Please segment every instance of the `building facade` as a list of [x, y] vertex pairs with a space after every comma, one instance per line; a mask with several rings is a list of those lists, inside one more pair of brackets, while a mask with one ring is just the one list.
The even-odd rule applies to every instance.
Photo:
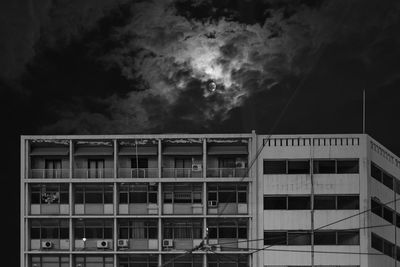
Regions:
[[400, 211], [396, 204], [400, 193], [400, 159], [367, 135], [258, 135], [253, 132], [249, 134], [202, 134], [63, 136], [21, 136], [21, 266], [48, 267], [108, 267], [155, 266], [232, 267], [259, 266], [281, 267], [288, 266], [397, 266], [400, 261], [400, 245], [396, 230], [400, 225]]

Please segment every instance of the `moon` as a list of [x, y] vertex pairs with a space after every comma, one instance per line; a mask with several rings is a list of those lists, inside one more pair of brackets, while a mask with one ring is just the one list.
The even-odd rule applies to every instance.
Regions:
[[209, 82], [208, 86], [208, 90], [211, 92], [214, 92], [216, 90], [217, 86], [215, 82], [214, 81], [210, 81], [212, 82]]

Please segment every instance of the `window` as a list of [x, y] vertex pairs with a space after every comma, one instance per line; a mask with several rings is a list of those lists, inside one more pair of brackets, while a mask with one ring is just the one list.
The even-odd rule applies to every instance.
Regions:
[[96, 184], [90, 184], [84, 185], [75, 185], [74, 197], [75, 203], [80, 204], [113, 204], [113, 185], [101, 184], [102, 185]]
[[208, 223], [209, 237], [212, 238], [218, 239], [219, 238], [234, 238], [247, 239], [247, 230], [248, 232], [247, 220], [243, 219], [239, 219], [235, 220], [236, 219], [226, 220], [222, 219], [220, 220], [209, 220]]
[[359, 231], [345, 231], [340, 230], [336, 231], [318, 231], [314, 233], [314, 244], [317, 245], [359, 245]]
[[202, 267], [203, 265], [203, 259], [202, 255], [195, 255], [191, 254], [185, 255], [167, 255], [163, 255], [162, 259], [164, 265], [162, 265], [168, 267]]
[[357, 160], [351, 159], [331, 159], [327, 160], [323, 159], [325, 160], [314, 160], [313, 163], [313, 169], [315, 174], [333, 174], [337, 173], [338, 174], [355, 173], [359, 173], [359, 167], [358, 158]]
[[311, 208], [311, 201], [310, 196], [264, 196], [264, 210], [307, 210]]
[[337, 244], [340, 245], [358, 245], [360, 244], [359, 235], [359, 231], [338, 231], [337, 234]]
[[314, 168], [313, 170], [315, 174], [327, 174], [336, 173], [336, 164], [335, 160], [314, 160], [313, 165], [314, 163]]
[[263, 169], [264, 170], [264, 174], [286, 174], [286, 161], [284, 160], [264, 160]]
[[274, 210], [287, 209], [287, 197], [285, 196], [281, 197], [277, 197], [271, 196], [272, 197], [264, 196], [264, 210]]
[[382, 170], [382, 169], [372, 162], [371, 163], [371, 176], [375, 179], [380, 182], [387, 187], [393, 190], [397, 193], [400, 194], [400, 181], [398, 180], [388, 173]]
[[359, 160], [337, 160], [337, 173], [340, 174], [344, 174], [359, 173]]
[[371, 233], [371, 247], [379, 251], [383, 252], [383, 239], [373, 233]]
[[30, 187], [30, 194], [31, 204], [69, 204], [69, 189], [67, 184], [43, 184], [39, 185], [33, 184]]
[[152, 185], [145, 183], [137, 183], [133, 184], [124, 184], [119, 186], [119, 204], [140, 203], [157, 203], [158, 188], [157, 184]]
[[[311, 245], [311, 232], [302, 230], [303, 231], [264, 231], [264, 245]], [[322, 231], [316, 231], [313, 236], [315, 245], [359, 245], [359, 231], [329, 230]]]
[[359, 209], [359, 196], [337, 196], [337, 209], [340, 210], [355, 210]]
[[385, 206], [383, 208], [383, 218], [387, 221], [393, 224], [394, 223], [393, 219], [394, 211], [389, 208]]
[[377, 180], [381, 182], [382, 180], [382, 172], [380, 168], [378, 166], [371, 162], [371, 176]]
[[119, 233], [118, 235], [120, 239], [157, 239], [158, 229], [158, 220], [143, 220], [137, 219], [139, 220], [123, 220], [119, 221], [118, 229]]
[[400, 247], [397, 246], [397, 247], [392, 243], [388, 241], [374, 233], [371, 233], [371, 247], [393, 258], [399, 258], [398, 254], [396, 257], [395, 253], [395, 249], [397, 253], [398, 252], [400, 251]]
[[221, 254], [215, 255], [217, 254], [208, 253], [207, 256], [208, 266], [211, 267], [249, 267], [248, 261], [248, 255], [244, 254], [237, 255], [235, 254], [226, 254], [228, 255]]
[[314, 209], [321, 210], [325, 210], [336, 209], [336, 197], [334, 196], [326, 196], [322, 195], [320, 196], [316, 195], [315, 197], [314, 195]]
[[372, 212], [377, 215], [381, 217], [382, 217], [382, 206], [377, 200], [373, 199], [371, 199], [371, 212]]
[[288, 210], [306, 210], [311, 209], [311, 200], [309, 196], [289, 196], [288, 199]]
[[383, 242], [383, 253], [391, 257], [395, 256], [394, 255], [394, 245], [391, 243], [385, 240]]
[[62, 160], [60, 159], [46, 159], [45, 162], [45, 167], [46, 171], [45, 174], [45, 178], [62, 178], [62, 172], [61, 174], [62, 168]]
[[131, 158], [131, 168], [136, 169], [136, 168], [143, 169], [147, 169], [148, 167], [148, 158], [138, 157], [139, 158], [133, 157], [135, 158]]
[[87, 255], [83, 256], [78, 254], [75, 258], [75, 266], [79, 265], [83, 267], [95, 267], [93, 266], [100, 267], [113, 267], [113, 256], [92, 255]]
[[41, 256], [43, 255], [32, 255], [31, 257], [31, 261], [32, 265], [30, 266], [39, 266], [48, 267], [52, 266], [59, 267], [69, 267], [69, 256], [51, 255]]
[[264, 174], [309, 174], [310, 172], [309, 160], [264, 160]]
[[179, 184], [164, 184], [163, 189], [163, 203], [185, 203], [189, 204], [194, 203], [201, 203], [202, 199], [202, 184], [191, 184], [181, 183]]
[[88, 178], [102, 178], [104, 177], [105, 163], [104, 159], [88, 159]]
[[287, 244], [290, 245], [311, 245], [311, 233], [309, 232], [304, 231], [300, 231], [298, 232], [288, 232], [288, 237]]
[[158, 265], [158, 255], [154, 254], [133, 254], [129, 255], [119, 255], [118, 257], [119, 267], [157, 267]]
[[218, 202], [219, 203], [247, 203], [247, 184], [210, 184], [208, 187], [208, 200], [214, 200]]
[[264, 232], [264, 245], [287, 245], [287, 232]]
[[382, 175], [382, 183], [389, 188], [393, 190], [393, 181], [394, 181], [393, 177], [388, 174], [385, 172], [383, 172]]
[[75, 239], [81, 239], [85, 237], [85, 238], [90, 239], [112, 239], [113, 234], [113, 224], [112, 220], [93, 219], [87, 219], [85, 220], [76, 220], [74, 229]]
[[296, 161], [292, 160], [294, 161], [288, 161], [288, 174], [309, 174], [310, 172], [310, 165], [309, 160], [300, 160]]
[[32, 219], [30, 226], [30, 231], [31, 239], [69, 239], [69, 227], [68, 220], [48, 219]]
[[192, 220], [188, 219], [176, 220], [168, 220], [168, 219], [163, 222], [163, 239], [193, 239], [198, 238], [198, 239], [202, 238], [202, 220], [198, 220], [194, 219]]
[[314, 235], [314, 244], [317, 245], [336, 245], [336, 232], [334, 231], [322, 231], [318, 232], [315, 232]]

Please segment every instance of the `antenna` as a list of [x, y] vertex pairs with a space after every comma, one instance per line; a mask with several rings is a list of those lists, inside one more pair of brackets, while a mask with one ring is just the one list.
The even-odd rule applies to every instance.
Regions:
[[363, 123], [362, 121], [363, 125], [362, 123], [363, 131], [362, 129], [363, 133], [364, 134], [365, 134], [366, 122], [366, 97], [365, 88], [363, 91], [363, 106], [362, 104], [363, 108]]

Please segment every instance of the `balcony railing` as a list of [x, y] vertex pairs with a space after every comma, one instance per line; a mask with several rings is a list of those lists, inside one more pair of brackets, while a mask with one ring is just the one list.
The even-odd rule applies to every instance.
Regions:
[[203, 174], [203, 172], [200, 168], [200, 170], [189, 168], [163, 168], [162, 171], [162, 177], [167, 178], [176, 178], [174, 177], [181, 178], [201, 178]]
[[29, 178], [42, 179], [54, 179], [69, 178], [69, 169], [31, 169], [29, 173]]
[[119, 168], [118, 171], [118, 178], [157, 178], [158, 176], [158, 168]]
[[225, 177], [223, 178], [230, 177], [248, 177], [248, 168], [211, 168], [207, 169], [207, 177]]
[[73, 170], [73, 177], [76, 178], [95, 178], [93, 179], [100, 178], [112, 178], [114, 177], [113, 168], [89, 169], [87, 168], [77, 168]]

